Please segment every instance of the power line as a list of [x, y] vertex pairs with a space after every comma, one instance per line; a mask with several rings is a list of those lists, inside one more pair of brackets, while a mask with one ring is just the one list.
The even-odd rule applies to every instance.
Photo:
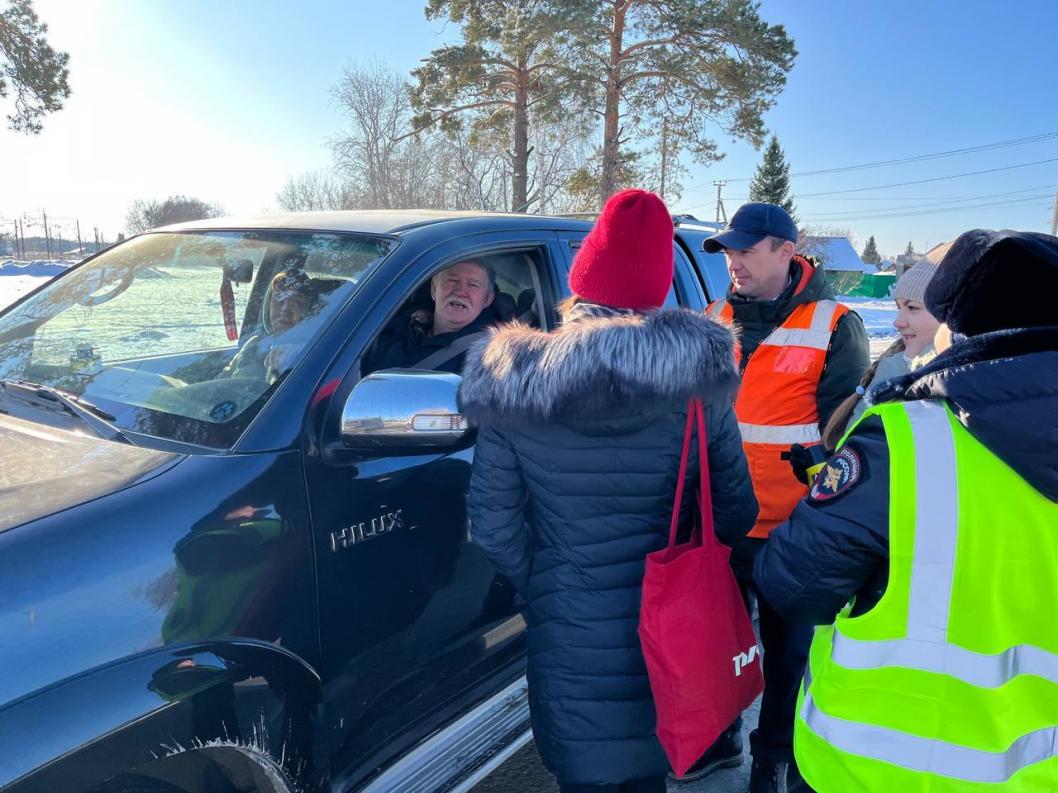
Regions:
[[[803, 177], [824, 175], [917, 162], [959, 155], [1000, 149], [1058, 139], [1058, 132], [1049, 132], [1027, 137], [983, 144], [974, 146], [900, 158], [810, 171], [791, 173], [790, 177]], [[728, 178], [727, 182], [746, 182], [751, 181], [752, 177]]]
[[[1029, 191], [1023, 190], [975, 196], [965, 198], [935, 201], [917, 204], [907, 204], [898, 206], [853, 210], [837, 210], [805, 213], [804, 217], [808, 218], [820, 216], [832, 216], [838, 214], [851, 216], [893, 211], [902, 211], [916, 209], [926, 209], [946, 206], [971, 201], [982, 201], [988, 199], [1002, 198], [1019, 195]], [[1045, 185], [1033, 190], [1049, 190], [1050, 185]], [[1021, 196], [1022, 199], [1044, 197], [1050, 193], [1042, 196]]]
[[[1029, 207], [1043, 198], [1050, 199], [1049, 195], [1044, 196], [1032, 196], [1001, 202], [993, 202], [981, 204], [971, 204], [927, 210], [904, 212], [897, 212], [850, 218], [842, 215], [822, 216], [810, 219], [815, 222], [862, 221], [909, 217], [914, 217], [963, 211], [1005, 207]], [[1048, 207], [1048, 203], [1038, 205]]]
[[819, 196], [842, 195], [850, 193], [862, 192], [941, 181], [972, 176], [999, 172], [1057, 162], [1058, 158], [1051, 158], [1042, 160], [996, 168], [912, 181], [834, 191], [828, 191], [798, 195], [794, 195], [795, 199]]
[[[1023, 188], [1008, 192], [985, 195], [937, 196], [852, 196], [841, 199], [843, 201], [944, 201], [975, 200], [983, 198], [1003, 196], [1026, 192], [1051, 189], [1053, 183]], [[812, 200], [826, 201], [833, 200], [825, 196], [810, 196]], [[742, 196], [729, 198], [733, 201], [747, 201], [749, 197]], [[807, 196], [800, 196], [795, 194], [791, 196], [796, 202]]]
[[794, 173], [790, 176], [801, 177], [823, 175], [916, 162], [976, 152], [993, 150], [1043, 141], [1052, 140], [1058, 138], [1058, 131], [1035, 136], [953, 150], [890, 160], [819, 170]]
[[[968, 201], [999, 197], [1042, 190], [1051, 190], [1053, 183], [1049, 183], [1006, 192], [980, 195], [940, 196], [850, 196], [839, 199], [843, 202], [857, 201], [911, 202], [916, 201], [935, 202]], [[833, 201], [838, 200], [829, 197], [816, 195], [807, 198], [818, 201]], [[729, 197], [730, 201], [744, 202], [749, 200], [745, 196]], [[879, 210], [896, 209], [905, 208], [900, 206], [891, 207], [875, 207]], [[792, 195], [796, 202], [800, 202], [806, 196]]]

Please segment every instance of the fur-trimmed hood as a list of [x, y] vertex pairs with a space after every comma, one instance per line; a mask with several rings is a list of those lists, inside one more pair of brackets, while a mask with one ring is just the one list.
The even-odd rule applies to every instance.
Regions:
[[516, 423], [609, 417], [640, 413], [655, 414], [680, 407], [694, 395], [710, 400], [737, 388], [738, 376], [734, 361], [732, 329], [690, 310], [659, 310], [643, 314], [621, 311], [591, 304], [578, 304], [567, 311], [561, 328], [549, 333], [518, 324], [492, 329], [490, 336], [468, 351], [460, 394], [461, 410], [477, 423]]

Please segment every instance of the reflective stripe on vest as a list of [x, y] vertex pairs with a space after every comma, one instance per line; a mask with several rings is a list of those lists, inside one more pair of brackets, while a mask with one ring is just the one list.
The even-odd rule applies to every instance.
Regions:
[[772, 444], [789, 446], [795, 443], [803, 444], [818, 443], [821, 438], [818, 424], [788, 425], [760, 425], [738, 422], [739, 429], [744, 443]]
[[[954, 432], [947, 408], [939, 403], [923, 401], [885, 407], [905, 410], [910, 425], [914, 454], [914, 530], [907, 607], [906, 635], [902, 638], [877, 641], [854, 638], [841, 630], [842, 621], [817, 633], [816, 642], [830, 635], [830, 659], [837, 667], [869, 673], [888, 668], [945, 675], [969, 686], [993, 690], [1031, 676], [1058, 686], [1058, 654], [1041, 647], [1022, 643], [995, 654], [978, 653], [948, 641], [959, 544], [959, 469]], [[1047, 726], [1019, 736], [1003, 751], [990, 751], [828, 714], [813, 697], [811, 667], [806, 675], [799, 719], [818, 737], [837, 750], [920, 773], [947, 777], [955, 787], [930, 786], [928, 790], [956, 790], [954, 782], [1004, 783], [1021, 770], [1058, 757], [1058, 726]], [[798, 757], [809, 767], [815, 761], [826, 767], [825, 751], [798, 746]], [[1016, 709], [991, 716], [992, 720], [1018, 718]], [[844, 768], [850, 762], [834, 761]], [[912, 686], [910, 704], [917, 691]]]
[[[897, 731], [829, 716], [817, 708], [809, 691], [804, 696], [801, 717], [817, 735], [836, 748], [846, 752], [875, 759], [917, 772], [935, 774], [957, 780], [987, 783], [1004, 783], [1017, 771], [1058, 755], [1058, 728], [1045, 728], [1021, 737], [1004, 752], [989, 752]], [[806, 688], [810, 689], [811, 677], [806, 675]]]
[[[820, 443], [817, 395], [819, 380], [825, 368], [826, 357], [837, 322], [848, 310], [832, 299], [797, 305], [783, 323], [763, 338], [748, 360], [743, 359], [743, 383], [734, 405], [760, 509], [757, 522], [748, 535], [752, 537], [766, 537], [773, 528], [788, 518], [796, 505], [807, 493], [807, 487], [797, 481], [787, 460], [782, 459], [782, 453], [795, 443], [810, 445]], [[734, 307], [725, 299], [716, 301], [707, 308], [707, 316], [725, 322], [734, 321]]]
[[761, 342], [761, 346], [800, 346], [825, 351], [829, 348], [832, 335], [831, 325], [839, 308], [837, 301], [827, 300], [815, 302], [811, 323], [808, 329], [789, 328], [782, 326], [778, 327]]

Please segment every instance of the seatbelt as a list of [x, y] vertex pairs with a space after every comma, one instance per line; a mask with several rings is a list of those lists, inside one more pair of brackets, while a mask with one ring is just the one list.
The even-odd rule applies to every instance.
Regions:
[[429, 355], [413, 364], [410, 368], [432, 370], [467, 351], [473, 344], [488, 336], [487, 331], [479, 331], [459, 338], [449, 345], [433, 352]]

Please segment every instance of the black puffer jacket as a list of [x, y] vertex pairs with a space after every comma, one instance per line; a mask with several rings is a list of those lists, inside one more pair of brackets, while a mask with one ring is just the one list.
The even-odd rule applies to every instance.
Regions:
[[[857, 427], [846, 442], [863, 466], [858, 481], [835, 498], [820, 500], [810, 497], [797, 506], [790, 520], [776, 529], [756, 561], [754, 575], [761, 592], [775, 609], [797, 621], [828, 625], [844, 605], [855, 595], [854, 617], [875, 606], [887, 584], [889, 525], [889, 449], [880, 418], [870, 417]], [[1058, 327], [982, 334], [957, 344], [924, 367], [871, 392], [875, 402], [943, 398], [970, 433], [1048, 499], [1058, 503], [1058, 331]]]
[[585, 784], [615, 783], [668, 771], [668, 764], [655, 735], [655, 711], [637, 634], [645, 555], [666, 545], [689, 397], [697, 395], [705, 399], [716, 532], [728, 544], [747, 533], [758, 514], [729, 398], [736, 384], [730, 331], [701, 315], [683, 311], [661, 311], [642, 316], [582, 304], [571, 311], [562, 329], [549, 334], [518, 325], [494, 331], [488, 344], [469, 353], [460, 397], [465, 411], [480, 427], [469, 499], [472, 535], [501, 573], [509, 577], [527, 603], [530, 699], [536, 741], [545, 764], [563, 782]]

